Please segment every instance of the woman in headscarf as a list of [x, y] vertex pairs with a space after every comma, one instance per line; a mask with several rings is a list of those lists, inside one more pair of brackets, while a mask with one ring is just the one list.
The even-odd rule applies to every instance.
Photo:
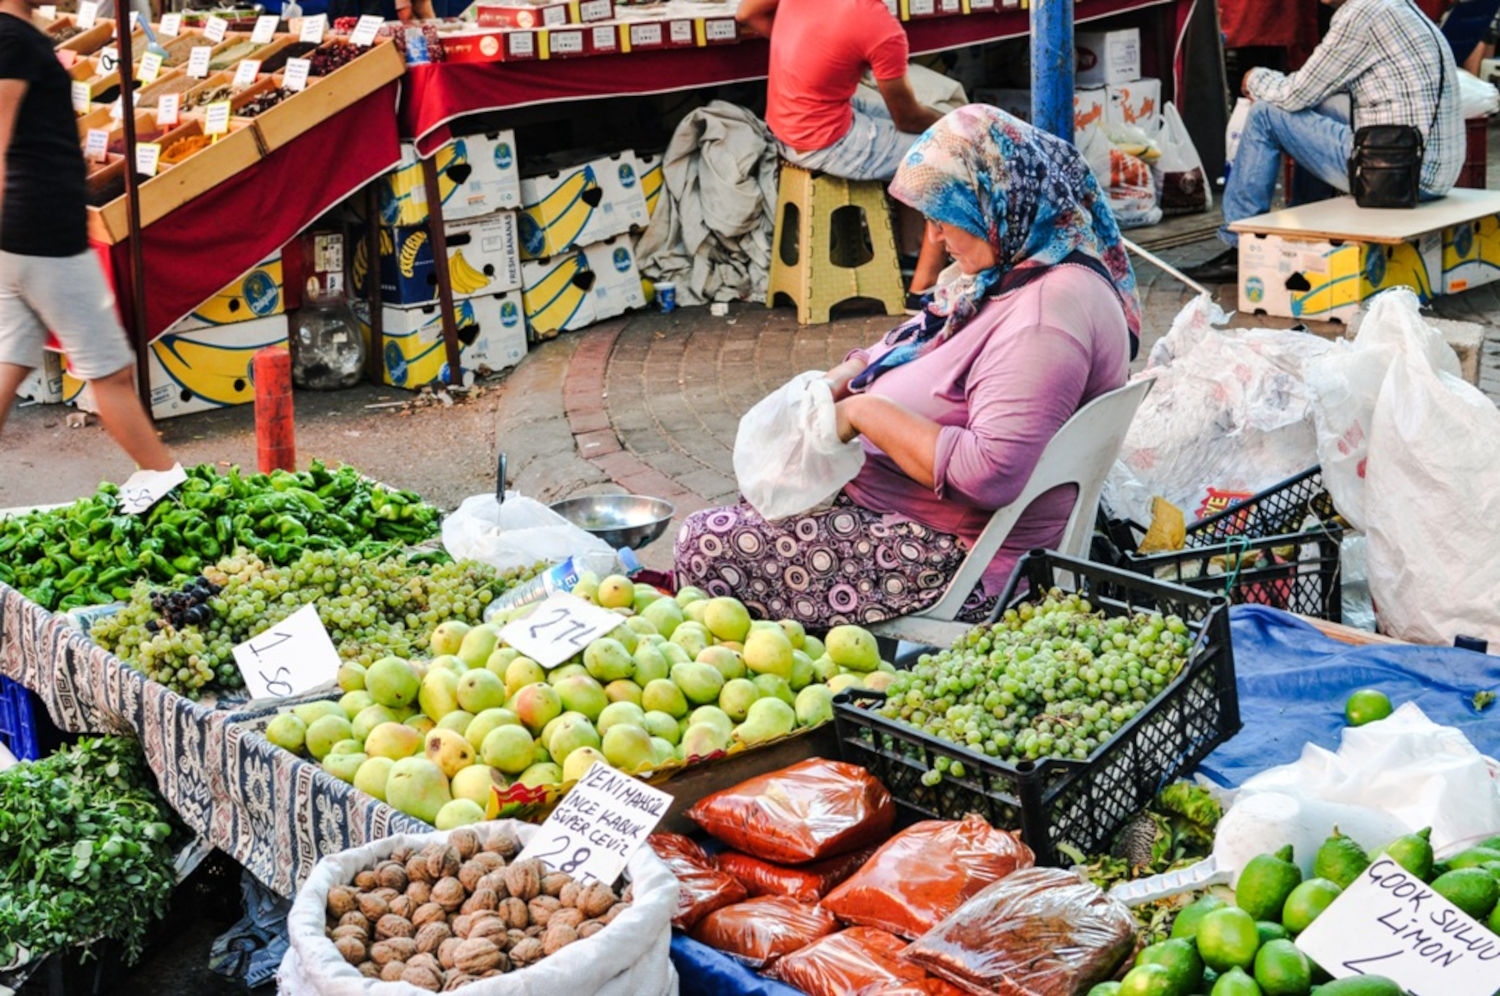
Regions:
[[[890, 194], [925, 215], [928, 238], [943, 245], [952, 259], [921, 313], [828, 373], [842, 438], [862, 437], [867, 462], [827, 509], [768, 523], [746, 504], [695, 512], [683, 524], [674, 550], [678, 583], [740, 598], [764, 616], [795, 618], [813, 630], [849, 622], [874, 622], [920, 611], [937, 600], [995, 510], [1012, 502], [1024, 487], [1045, 445], [1074, 412], [1090, 400], [1125, 383], [1141, 320], [1135, 282], [1105, 197], [1076, 148], [993, 107], [972, 104], [945, 115], [912, 146], [890, 186]], [[965, 604], [963, 619], [981, 619], [994, 604], [1022, 552], [1059, 543], [1073, 502], [1069, 487], [1041, 495], [1025, 512]]]

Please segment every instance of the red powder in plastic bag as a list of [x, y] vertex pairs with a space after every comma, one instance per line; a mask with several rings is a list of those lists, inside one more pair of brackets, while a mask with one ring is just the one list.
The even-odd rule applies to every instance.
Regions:
[[894, 822], [895, 808], [889, 793], [871, 774], [856, 765], [820, 759], [812, 759], [751, 779], [698, 801], [686, 814], [705, 830], [739, 850], [768, 861], [792, 864], [810, 862], [861, 848], [883, 840]]
[[984, 888], [1019, 868], [1030, 868], [1034, 863], [1033, 852], [1012, 833], [991, 827], [981, 816], [971, 814], [960, 821], [923, 821], [897, 834], [853, 875], [827, 896], [824, 905], [846, 922], [880, 928], [910, 939], [921, 936]]
[[714, 910], [739, 902], [747, 898], [747, 891], [739, 881], [714, 866], [699, 845], [685, 836], [659, 832], [648, 837], [648, 844], [678, 879], [680, 888], [677, 911], [672, 922], [677, 927], [687, 929]]
[[1073, 996], [1108, 978], [1135, 944], [1135, 926], [1128, 910], [1091, 883], [1071, 872], [1044, 867], [1019, 870], [972, 896], [957, 911], [905, 950], [904, 958], [972, 992], [1016, 996]]
[[898, 953], [906, 946], [903, 940], [888, 932], [868, 927], [854, 927], [822, 938], [802, 949], [785, 956], [773, 967], [772, 975], [811, 996], [845, 996], [867, 986], [917, 981], [929, 977], [925, 970], [900, 958]]
[[716, 855], [713, 860], [718, 867], [741, 882], [752, 896], [767, 895], [787, 896], [805, 903], [816, 903], [832, 889], [859, 869], [875, 851], [873, 847], [800, 866], [779, 865], [737, 852], [729, 851]]
[[840, 925], [833, 915], [817, 906], [804, 903], [782, 896], [762, 896], [713, 911], [702, 919], [692, 931], [693, 938], [730, 955], [752, 968], [760, 970], [784, 955], [803, 948], [818, 938], [836, 931]]

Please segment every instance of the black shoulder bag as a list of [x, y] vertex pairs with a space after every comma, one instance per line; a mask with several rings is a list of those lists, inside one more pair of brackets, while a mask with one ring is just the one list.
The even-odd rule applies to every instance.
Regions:
[[[1418, 204], [1425, 145], [1421, 130], [1413, 125], [1372, 125], [1356, 128], [1348, 169], [1349, 188], [1358, 206], [1364, 208], [1413, 208]], [[1428, 133], [1432, 133], [1438, 119], [1446, 76], [1440, 49], [1437, 61], [1439, 83], [1437, 102]]]

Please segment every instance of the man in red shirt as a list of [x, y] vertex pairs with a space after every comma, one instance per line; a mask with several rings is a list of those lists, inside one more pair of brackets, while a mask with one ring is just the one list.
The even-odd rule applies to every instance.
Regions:
[[[881, 0], [741, 0], [736, 20], [770, 40], [766, 119], [785, 160], [805, 168], [853, 180], [889, 180], [916, 137], [943, 115], [918, 101], [907, 78], [908, 44], [904, 29]], [[945, 259], [939, 246], [925, 238], [911, 286], [922, 291], [934, 284]], [[871, 70], [882, 100], [874, 101], [856, 95], [860, 79], [867, 68]]]

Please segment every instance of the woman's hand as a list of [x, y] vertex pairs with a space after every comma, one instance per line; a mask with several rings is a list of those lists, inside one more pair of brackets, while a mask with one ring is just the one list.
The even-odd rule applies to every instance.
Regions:
[[852, 410], [859, 403], [864, 400], [862, 396], [849, 396], [835, 403], [836, 429], [839, 440], [846, 443], [854, 439], [860, 435], [860, 430], [856, 428], [852, 420]]
[[863, 372], [867, 364], [864, 358], [860, 355], [855, 355], [832, 369], [825, 374], [823, 379], [829, 384], [835, 403], [840, 402], [850, 397], [849, 381]]

